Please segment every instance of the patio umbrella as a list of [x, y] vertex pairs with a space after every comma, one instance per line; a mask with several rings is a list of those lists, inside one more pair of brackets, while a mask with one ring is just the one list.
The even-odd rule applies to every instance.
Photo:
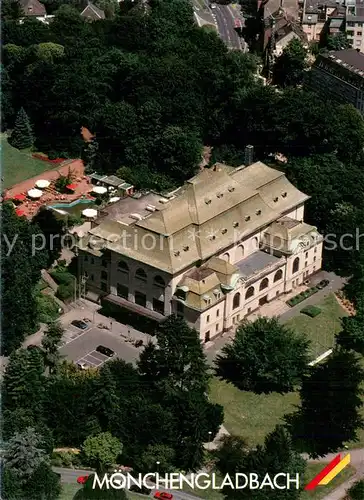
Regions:
[[18, 201], [24, 201], [26, 198], [27, 197], [23, 194], [18, 194], [14, 196], [13, 199], [13, 200]]
[[30, 198], [40, 198], [43, 194], [43, 192], [41, 190], [37, 189], [32, 189], [27, 192], [29, 193], [27, 193]]
[[94, 209], [86, 209], [82, 211], [82, 215], [86, 217], [91, 218], [96, 217], [98, 212]]
[[94, 187], [92, 191], [95, 193], [99, 194], [103, 194], [107, 193], [107, 188], [105, 187], [99, 186], [95, 186], [97, 187]]
[[77, 184], [70, 184], [66, 186], [67, 189], [73, 191], [77, 188]]
[[17, 209], [16, 210], [16, 215], [19, 216], [25, 216], [25, 211], [19, 208]]
[[50, 186], [50, 182], [49, 181], [44, 179], [41, 179], [37, 181], [35, 185], [36, 185], [37, 188], [44, 189]]

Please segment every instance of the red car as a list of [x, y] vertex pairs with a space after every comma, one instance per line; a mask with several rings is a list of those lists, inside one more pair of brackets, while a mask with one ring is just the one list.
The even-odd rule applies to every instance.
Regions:
[[81, 476], [77, 478], [77, 483], [80, 484], [85, 484], [89, 476], [87, 475], [85, 476]]
[[171, 493], [165, 492], [161, 492], [157, 491], [154, 496], [154, 498], [164, 500], [171, 500], [173, 499], [173, 495]]

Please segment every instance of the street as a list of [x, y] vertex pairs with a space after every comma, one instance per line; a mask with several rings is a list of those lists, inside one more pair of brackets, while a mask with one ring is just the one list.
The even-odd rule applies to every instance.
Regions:
[[213, 11], [213, 15], [215, 19], [218, 31], [220, 36], [228, 48], [241, 49], [241, 43], [240, 38], [237, 33], [235, 29], [235, 22], [234, 17], [230, 8], [228, 5], [222, 5], [216, 4], [216, 7]]

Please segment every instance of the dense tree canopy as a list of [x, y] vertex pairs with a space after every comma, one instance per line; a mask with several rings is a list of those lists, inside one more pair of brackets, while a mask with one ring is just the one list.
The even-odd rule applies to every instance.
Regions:
[[305, 336], [298, 334], [279, 323], [278, 318], [271, 318], [261, 317], [252, 322], [243, 322], [238, 328], [235, 336], [231, 343], [227, 343], [222, 349], [222, 354], [218, 355], [215, 361], [217, 375], [231, 382], [241, 389], [259, 392], [269, 392], [273, 391], [284, 392], [292, 391], [300, 381], [306, 371], [308, 362], [308, 342]]
[[[336, 349], [326, 362], [318, 364], [311, 368], [311, 374], [304, 378], [300, 392], [301, 400], [301, 405], [297, 412], [286, 417], [290, 429], [292, 434], [294, 443], [300, 451], [305, 451], [313, 457], [322, 456], [330, 452], [335, 452], [343, 447], [346, 442], [356, 440], [358, 431], [364, 427], [364, 421], [361, 414], [362, 402], [361, 398], [363, 394], [362, 385], [364, 378], [364, 373], [357, 355], [352, 351], [347, 351], [340, 349]], [[343, 405], [343, 394], [345, 401]]]

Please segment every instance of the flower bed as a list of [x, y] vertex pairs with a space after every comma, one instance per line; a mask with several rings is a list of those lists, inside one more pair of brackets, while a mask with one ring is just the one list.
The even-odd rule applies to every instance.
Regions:
[[52, 164], [59, 164], [65, 161], [65, 159], [61, 158], [54, 159], [52, 160], [48, 158], [49, 157], [45, 155], [40, 153], [34, 153], [33, 152], [32, 157], [40, 160], [45, 161]]
[[311, 296], [316, 293], [317, 293], [318, 289], [319, 288], [313, 287], [293, 297], [286, 302], [290, 307], [292, 307], [298, 304], [307, 298]]

